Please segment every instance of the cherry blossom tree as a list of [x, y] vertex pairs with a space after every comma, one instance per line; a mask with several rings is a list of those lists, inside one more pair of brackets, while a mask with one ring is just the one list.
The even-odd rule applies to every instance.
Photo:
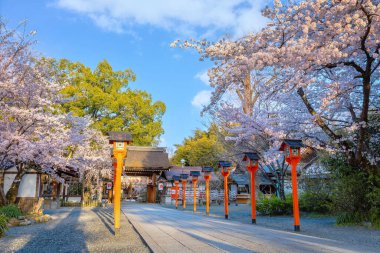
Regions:
[[[201, 55], [201, 59], [210, 58], [217, 66], [209, 70], [209, 75], [214, 91], [211, 106], [219, 103], [218, 115], [231, 123], [231, 131], [238, 135], [240, 139], [262, 135], [264, 140], [273, 139], [272, 146], [277, 147], [279, 139], [287, 137], [299, 137], [306, 138], [310, 144], [317, 148], [334, 152], [344, 152], [351, 165], [372, 170], [379, 164], [380, 158], [370, 147], [372, 136], [368, 132], [372, 123], [368, 114], [379, 114], [379, 38], [379, 1], [342, 1], [320, 0], [301, 2], [284, 6], [276, 0], [274, 7], [265, 9], [263, 13], [270, 21], [262, 31], [247, 36], [236, 42], [224, 39], [216, 43], [187, 41], [182, 43], [182, 47], [194, 47]], [[228, 103], [220, 103], [220, 94], [231, 89], [240, 92], [244, 80], [247, 76], [247, 72], [271, 81], [263, 82], [255, 87], [255, 103], [250, 103], [252, 113], [245, 108], [251, 100], [243, 97], [240, 109]]]
[[[106, 164], [109, 154], [105, 154], [108, 149], [105, 139], [98, 131], [88, 128], [93, 123], [87, 118], [75, 117], [62, 111], [60, 106], [61, 100], [59, 93], [62, 87], [56, 83], [48, 60], [36, 58], [32, 53], [30, 47], [33, 42], [33, 33], [20, 33], [20, 29], [8, 30], [3, 22], [0, 22], [0, 149], [0, 167], [3, 172], [8, 169], [17, 168], [17, 174], [9, 190], [6, 194], [7, 201], [13, 203], [15, 202], [20, 182], [24, 174], [31, 170], [49, 174], [59, 182], [64, 183], [61, 173], [67, 170], [74, 169], [82, 175], [86, 170], [93, 171], [98, 171], [110, 165], [110, 161]], [[0, 196], [1, 204], [5, 201], [3, 187], [1, 187]]]
[[[264, 69], [269, 66], [282, 68], [282, 76], [276, 80], [271, 88], [274, 94], [283, 93], [299, 97], [294, 99], [299, 106], [300, 101], [309, 116], [309, 121], [323, 133], [325, 138], [304, 133], [307, 137], [315, 141], [324, 147], [330, 146], [340, 152], [344, 152], [349, 162], [353, 166], [365, 169], [373, 169], [379, 164], [380, 158], [369, 148], [370, 136], [368, 132], [370, 123], [369, 112], [378, 113], [379, 109], [379, 69], [380, 61], [379, 57], [380, 9], [379, 1], [341, 1], [320, 0], [316, 1], [307, 1], [283, 7], [277, 0], [275, 8], [264, 10], [264, 15], [272, 21], [259, 34], [259, 39], [254, 53], [250, 55], [250, 62], [259, 69]], [[284, 103], [293, 106], [297, 104]]]
[[[277, 149], [282, 138], [302, 138], [309, 145], [319, 150], [327, 151], [333, 154], [344, 154], [350, 166], [357, 168], [362, 171], [379, 173], [380, 157], [376, 147], [379, 142], [379, 132], [376, 127], [380, 108], [379, 99], [379, 47], [379, 24], [380, 4], [377, 0], [349, 1], [317, 0], [283, 4], [279, 1], [275, 1], [274, 7], [263, 10], [263, 15], [268, 18], [268, 23], [260, 32], [249, 34], [235, 42], [225, 38], [215, 43], [204, 41], [185, 41], [179, 46], [195, 48], [200, 54], [201, 60], [208, 59], [216, 63], [209, 71], [210, 82], [214, 90], [210, 105], [204, 108], [232, 135], [227, 138], [234, 141], [240, 146], [249, 144], [254, 149], [261, 153], [267, 166], [281, 159]], [[232, 103], [221, 96], [229, 92], [236, 92], [241, 103]], [[249, 78], [260, 82], [251, 81], [251, 89], [247, 86]]]

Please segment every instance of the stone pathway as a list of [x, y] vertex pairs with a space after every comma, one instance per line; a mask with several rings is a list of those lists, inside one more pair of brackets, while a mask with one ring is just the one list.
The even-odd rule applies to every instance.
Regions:
[[149, 248], [145, 246], [143, 242], [124, 215], [121, 216], [121, 228], [119, 236], [114, 236], [113, 225], [113, 208], [61, 208], [61, 209], [45, 211], [52, 216], [53, 220], [43, 224], [35, 224], [23, 227], [13, 227], [7, 232], [7, 236], [0, 239], [0, 252], [36, 252], [40, 253], [45, 252], [105, 252], [109, 253], [116, 252], [149, 252]]
[[158, 205], [138, 204], [131, 204], [129, 203], [123, 206], [123, 211], [128, 218], [149, 246], [155, 252], [293, 252], [378, 252], [378, 248], [323, 238], [297, 233], [272, 229], [265, 227], [233, 221], [197, 215], [187, 212], [165, 208]]
[[[352, 244], [367, 246], [375, 248], [380, 248], [380, 230], [372, 229], [362, 226], [357, 225], [345, 226], [336, 226], [336, 218], [331, 216], [318, 217], [304, 216], [301, 212], [301, 234], [324, 238], [332, 240], [343, 241]], [[293, 232], [293, 216], [263, 216], [257, 215], [257, 226], [263, 226], [274, 229], [279, 230]], [[234, 204], [229, 205], [229, 219], [233, 221], [237, 221], [242, 223], [251, 224], [251, 206], [242, 204], [237, 206]], [[224, 206], [223, 205], [212, 205], [210, 209], [210, 216], [217, 218], [224, 219]], [[205, 216], [205, 206], [197, 206], [197, 215]], [[178, 210], [193, 214], [193, 207], [191, 203], [184, 211], [181, 205]], [[176, 208], [172, 205], [161, 205], [162, 207], [174, 209]]]

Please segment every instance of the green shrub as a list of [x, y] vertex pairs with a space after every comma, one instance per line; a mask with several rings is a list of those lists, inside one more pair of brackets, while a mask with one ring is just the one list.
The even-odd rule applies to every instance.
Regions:
[[290, 215], [292, 212], [292, 198], [287, 196], [286, 200], [282, 200], [275, 196], [273, 196], [269, 198], [264, 198], [257, 201], [256, 207], [259, 212], [264, 215]]
[[337, 216], [336, 223], [339, 225], [343, 225], [356, 224], [360, 223], [364, 221], [364, 219], [363, 215], [357, 212], [353, 213], [354, 212], [340, 212]]
[[22, 215], [22, 214], [21, 210], [15, 205], [11, 204], [9, 205], [5, 205], [7, 206], [0, 207], [0, 214], [2, 214], [9, 218], [17, 218], [17, 217]]
[[380, 228], [380, 176], [377, 171], [372, 171], [367, 167], [350, 167], [346, 161], [338, 157], [338, 158], [326, 159], [326, 166], [331, 172], [332, 177], [334, 180], [334, 187], [332, 192], [333, 210], [337, 215], [337, 224], [358, 224], [364, 222], [371, 222], [372, 227], [376, 228]]
[[[369, 220], [371, 223], [373, 228], [375, 228], [380, 229], [380, 187], [372, 187], [374, 188], [367, 194], [371, 207], [369, 211]], [[378, 176], [372, 175], [370, 179], [372, 181], [370, 185], [378, 185], [380, 186], [380, 176]]]
[[0, 237], [3, 236], [8, 228], [7, 225], [8, 218], [3, 214], [0, 214]]
[[329, 194], [323, 193], [325, 192], [314, 193], [316, 192], [305, 191], [307, 192], [302, 193], [299, 198], [299, 205], [300, 211], [312, 213], [316, 213], [325, 214], [330, 213], [332, 206], [332, 199]]

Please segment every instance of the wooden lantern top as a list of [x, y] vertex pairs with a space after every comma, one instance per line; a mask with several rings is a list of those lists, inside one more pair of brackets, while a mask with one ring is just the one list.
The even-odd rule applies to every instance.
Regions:
[[244, 154], [243, 161], [248, 161], [248, 159], [251, 161], [256, 161], [260, 160], [260, 158], [256, 152], [245, 152]]
[[126, 132], [109, 132], [108, 135], [109, 143], [112, 144], [115, 142], [126, 142], [128, 143], [132, 141], [132, 137], [130, 133]]
[[200, 171], [190, 171], [190, 176], [195, 177], [199, 177], [200, 175]]
[[173, 181], [178, 181], [179, 183], [180, 179], [180, 176], [175, 175], [172, 177]]
[[232, 163], [229, 161], [219, 161], [218, 166], [219, 168], [223, 167], [221, 168], [230, 167], [232, 166]]
[[189, 175], [187, 174], [180, 174], [180, 178], [183, 180], [187, 180], [187, 179]]
[[210, 173], [214, 171], [215, 170], [211, 167], [203, 167], [202, 170], [202, 172], [206, 173]]
[[284, 139], [280, 147], [279, 151], [284, 151], [287, 146], [293, 149], [298, 149], [305, 146], [302, 141], [303, 140], [297, 139]]

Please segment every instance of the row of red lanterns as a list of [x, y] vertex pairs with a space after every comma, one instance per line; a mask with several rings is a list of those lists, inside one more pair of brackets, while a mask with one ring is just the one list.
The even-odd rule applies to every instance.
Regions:
[[[284, 152], [286, 162], [291, 165], [293, 203], [294, 229], [296, 231], [300, 231], [300, 223], [298, 199], [297, 174], [296, 168], [301, 159], [301, 155], [300, 148], [305, 146], [304, 145], [301, 140], [285, 139], [281, 145], [279, 150]], [[260, 156], [255, 152], [246, 152], [244, 154], [243, 161], [248, 162], [247, 169], [251, 176], [251, 213], [252, 223], [256, 225], [256, 207], [255, 184], [255, 176], [259, 166]], [[232, 163], [228, 161], [219, 161], [218, 166], [221, 170], [221, 173], [224, 178], [224, 199], [225, 219], [228, 219], [229, 212], [228, 209], [228, 176], [230, 175], [232, 167]], [[205, 167], [201, 170], [204, 172], [204, 177], [206, 181], [206, 214], [209, 215], [209, 182], [213, 168], [209, 167]], [[173, 176], [173, 180], [175, 185], [175, 190], [176, 208], [178, 208], [178, 191], [180, 180], [185, 190], [188, 177], [187, 173], [179, 176]], [[191, 175], [194, 189], [194, 212], [196, 212], [196, 186], [197, 180], [200, 175], [200, 171], [190, 171], [190, 177]], [[184, 190], [183, 193], [183, 208], [186, 208], [186, 195]]]

